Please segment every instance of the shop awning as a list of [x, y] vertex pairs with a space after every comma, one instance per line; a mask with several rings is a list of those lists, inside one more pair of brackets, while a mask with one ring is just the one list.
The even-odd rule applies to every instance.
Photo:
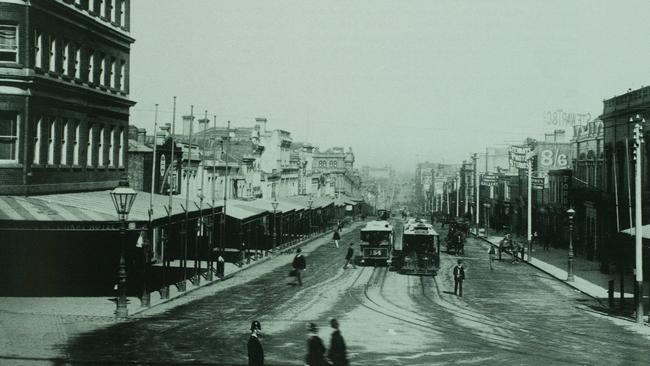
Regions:
[[[302, 195], [298, 196], [292, 196], [280, 199], [283, 201], [287, 201], [301, 206], [308, 210], [309, 206], [309, 202], [310, 196]], [[312, 209], [317, 209], [324, 208], [333, 204], [334, 201], [330, 198], [324, 197], [311, 197], [312, 201]]]
[[[257, 199], [249, 201], [240, 201], [239, 205], [242, 207], [252, 208], [264, 210], [271, 213], [273, 212], [272, 200], [264, 199]], [[307, 207], [297, 205], [287, 201], [283, 199], [278, 199], [277, 213], [284, 213], [301, 210], [305, 209]]]
[[[53, 230], [58, 230], [56, 223], [61, 224], [62, 229], [75, 230], [73, 226], [62, 224], [83, 223], [109, 223], [113, 225], [119, 221], [110, 195], [110, 190], [103, 191], [68, 193], [33, 196], [0, 196], [0, 220], [3, 228], [23, 228], [28, 227], [29, 223], [42, 224], [49, 222], [54, 224], [47, 226]], [[128, 222], [149, 222], [149, 209], [152, 208], [151, 221], [168, 218], [167, 208], [169, 203], [169, 196], [153, 195], [153, 206], [150, 206], [150, 193], [139, 191], [128, 217]], [[183, 207], [185, 200], [178, 197], [172, 197], [170, 216], [185, 214]], [[194, 215], [199, 212], [198, 203], [191, 201], [187, 211]], [[212, 209], [204, 203], [202, 209], [206, 214]], [[89, 230], [85, 226], [77, 229]], [[100, 226], [95, 226], [100, 230]], [[220, 206], [217, 207], [220, 212]]]
[[249, 206], [245, 205], [250, 201], [244, 201], [232, 199], [227, 201], [226, 211], [226, 215], [233, 218], [240, 220], [245, 220], [257, 216], [265, 215], [268, 211], [253, 206]]

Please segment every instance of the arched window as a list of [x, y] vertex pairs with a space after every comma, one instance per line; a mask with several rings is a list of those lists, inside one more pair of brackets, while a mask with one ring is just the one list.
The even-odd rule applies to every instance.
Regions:
[[35, 34], [34, 47], [34, 53], [35, 61], [34, 66], [37, 68], [42, 68], [42, 59], [43, 39], [42, 35], [36, 32]]
[[121, 61], [119, 73], [119, 83], [118, 88], [120, 88], [120, 90], [125, 91], [127, 90], [125, 83], [125, 61]]
[[42, 138], [41, 140], [42, 132], [42, 118], [39, 118], [36, 122], [35, 127], [33, 157], [33, 161], [32, 159], [33, 164], [40, 164], [41, 162], [41, 146]]
[[73, 162], [71, 163], [74, 165], [79, 165], [79, 153], [80, 148], [79, 139], [80, 125], [79, 121], [76, 121], [72, 136], [70, 136], [70, 140], [72, 145]]
[[67, 165], [68, 163], [68, 142], [67, 138], [68, 126], [68, 121], [62, 121], [61, 129], [60, 134], [61, 140], [60, 149], [60, 164], [63, 165]]
[[117, 74], [117, 64], [114, 59], [111, 59], [110, 62], [109, 67], [108, 69], [110, 73], [109, 76], [109, 87], [112, 89], [116, 87], [116, 83], [118, 75]]
[[123, 168], [124, 164], [124, 160], [123, 158], [125, 153], [125, 149], [122, 148], [124, 139], [123, 140], [124, 134], [123, 128], [122, 130], [121, 128], [119, 133], [117, 142], [118, 150], [118, 166]]
[[95, 83], [98, 85], [103, 85], [105, 84], [104, 75], [104, 60], [103, 56], [100, 56], [99, 61], [97, 64], [99, 68], [98, 73], [98, 77], [96, 81], [95, 79]]
[[88, 125], [87, 136], [87, 147], [86, 166], [90, 167], [93, 166], [93, 152], [95, 148], [96, 145], [94, 140], [93, 131], [93, 125], [89, 123]]
[[74, 64], [73, 66], [75, 71], [75, 75], [74, 75], [76, 79], [81, 79], [81, 69], [80, 65], [81, 53], [81, 46], [77, 45], [75, 52], [73, 63]]
[[110, 131], [108, 134], [108, 152], [109, 150], [108, 159], [108, 165], [112, 167], [116, 166], [115, 165], [114, 151], [115, 142], [116, 130], [115, 128], [107, 127], [108, 131]]
[[57, 56], [56, 47], [56, 40], [54, 36], [50, 36], [49, 39], [49, 45], [48, 66], [48, 70], [55, 73], [59, 70], [56, 69], [56, 60]]
[[120, 24], [122, 28], [126, 29], [126, 17], [125, 4], [125, 0], [118, 0], [119, 2], [119, 24]]
[[70, 71], [68, 59], [69, 54], [70, 50], [70, 47], [68, 42], [64, 42], [64, 44], [62, 56], [62, 64], [63, 74], [67, 76], [70, 76]]
[[99, 9], [100, 17], [105, 18], [106, 16], [106, 4], [104, 4], [104, 0], [99, 0]]
[[96, 83], [97, 81], [96, 76], [94, 72], [95, 58], [94, 52], [91, 49], [89, 52], [89, 57], [87, 73], [86, 81], [89, 82]]
[[97, 144], [98, 150], [98, 161], [97, 165], [100, 167], [104, 167], [104, 140], [105, 134], [104, 136], [105, 131], [103, 127], [101, 125], [99, 128], [100, 133], [99, 134], [99, 139]]
[[56, 124], [56, 120], [52, 117], [50, 120], [49, 130], [48, 143], [48, 164], [53, 165], [54, 163], [54, 150], [55, 140]]

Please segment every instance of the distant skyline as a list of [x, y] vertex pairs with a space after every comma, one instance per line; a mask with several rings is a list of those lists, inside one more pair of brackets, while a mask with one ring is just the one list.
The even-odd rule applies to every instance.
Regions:
[[[596, 117], [602, 113], [602, 101], [650, 82], [650, 51], [640, 15], [650, 13], [650, 2], [536, 1], [288, 1], [139, 0], [131, 2], [132, 35], [136, 40], [131, 52], [131, 98], [138, 103], [132, 110], [131, 123], [152, 130], [155, 103], [160, 104], [159, 123], [171, 122], [172, 96], [178, 96], [177, 123], [193, 103], [195, 116], [216, 115], [219, 126], [230, 120], [235, 127], [252, 127], [255, 117], [267, 117], [269, 128], [289, 130], [296, 141], [308, 141], [325, 149], [334, 146], [353, 147], [357, 167], [390, 165], [401, 171], [413, 169], [417, 161], [458, 163], [488, 146], [523, 140], [527, 136], [538, 138], [558, 127], [547, 122], [548, 114], [559, 110]], [[571, 136], [573, 127], [563, 126]]]

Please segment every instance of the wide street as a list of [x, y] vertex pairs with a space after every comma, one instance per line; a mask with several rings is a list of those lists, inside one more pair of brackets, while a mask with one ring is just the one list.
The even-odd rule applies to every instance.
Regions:
[[[246, 344], [250, 322], [255, 319], [261, 321], [267, 365], [301, 365], [305, 352], [305, 322], [315, 322], [321, 326], [320, 337], [329, 345], [329, 318], [339, 319], [353, 365], [427, 365], [450, 364], [531, 365], [642, 365], [650, 359], [649, 341], [590, 309], [600, 304], [526, 264], [513, 264], [505, 258], [490, 271], [485, 243], [468, 238], [464, 256], [458, 257], [443, 253], [440, 272], [436, 278], [401, 275], [384, 267], [363, 267], [343, 269], [345, 250], [350, 241], [359, 242], [359, 228], [345, 231], [341, 248], [337, 249], [328, 241], [306, 250], [308, 266], [302, 287], [287, 284], [291, 255], [280, 256], [288, 263], [246, 283], [228, 287], [211, 295], [172, 309], [163, 314], [132, 320], [82, 335], [66, 346], [64, 352], [70, 362], [93, 361], [99, 363], [181, 363], [246, 364]], [[459, 257], [465, 261], [467, 278], [462, 299], [453, 295], [452, 268]], [[443, 239], [447, 230], [438, 228]]]

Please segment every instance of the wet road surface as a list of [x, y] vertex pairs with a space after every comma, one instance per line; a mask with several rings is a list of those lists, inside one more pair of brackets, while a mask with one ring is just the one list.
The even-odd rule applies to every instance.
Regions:
[[[383, 267], [341, 268], [349, 241], [359, 243], [359, 229], [344, 233], [339, 250], [329, 242], [307, 252], [307, 267], [301, 287], [287, 284], [292, 255], [282, 256], [287, 264], [247, 283], [218, 291], [212, 295], [178, 307], [163, 314], [134, 320], [82, 335], [64, 347], [64, 354], [73, 362], [120, 363], [173, 363], [246, 364], [246, 345], [250, 322], [255, 319], [261, 321], [267, 365], [302, 365], [306, 346], [305, 323], [314, 322], [321, 326], [320, 337], [329, 345], [329, 318], [339, 318], [352, 365], [427, 365], [450, 364], [553, 365], [643, 365], [650, 359], [650, 341], [590, 309], [599, 306], [594, 300], [525, 264], [513, 264], [505, 258], [490, 271], [485, 243], [468, 238], [464, 257], [442, 254], [441, 269], [437, 277], [404, 276]], [[459, 257], [465, 262], [467, 278], [462, 299], [453, 295], [452, 269]], [[438, 228], [443, 239], [447, 230]]]

